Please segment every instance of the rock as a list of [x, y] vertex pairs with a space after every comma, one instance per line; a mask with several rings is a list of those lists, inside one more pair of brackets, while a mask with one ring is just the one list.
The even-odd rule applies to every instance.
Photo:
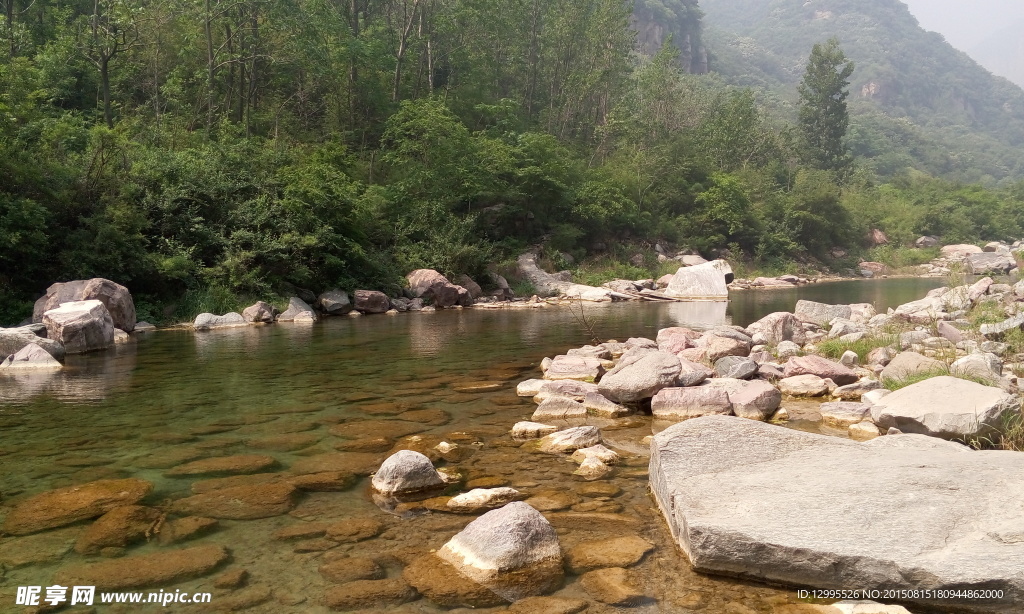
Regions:
[[604, 372], [603, 361], [599, 359], [576, 356], [561, 355], [554, 358], [544, 373], [544, 379], [551, 380], [575, 380], [592, 383], [602, 376]]
[[809, 355], [807, 356], [798, 356], [789, 358], [784, 369], [784, 376], [788, 378], [799, 375], [811, 374], [826, 379], [830, 379], [840, 386], [854, 383], [859, 380], [859, 376], [852, 370], [840, 364], [818, 356]]
[[528, 439], [533, 439], [540, 438], [558, 431], [558, 427], [549, 425], [532, 422], [521, 421], [516, 423], [513, 427], [511, 433], [512, 438], [521, 440]]
[[543, 452], [550, 453], [571, 453], [581, 448], [585, 448], [596, 445], [602, 441], [600, 431], [596, 426], [582, 426], [567, 429], [544, 436], [540, 441], [538, 449]]
[[454, 285], [445, 277], [436, 271], [429, 269], [421, 269], [410, 272], [406, 277], [410, 293], [415, 298], [423, 298], [438, 308], [450, 307], [460, 303], [460, 289], [469, 299], [469, 292], [464, 288]]
[[644, 353], [633, 350], [624, 355], [616, 366], [602, 377], [598, 385], [599, 392], [607, 398], [622, 403], [634, 402], [654, 396], [661, 389], [674, 385], [680, 374], [681, 367], [679, 358], [672, 354], [659, 351], [651, 351]]
[[892, 380], [900, 380], [916, 376], [930, 374], [938, 375], [946, 373], [948, 368], [946, 364], [940, 361], [927, 357], [915, 352], [901, 352], [894, 357], [882, 371], [880, 375], [881, 381]]
[[606, 464], [611, 465], [615, 464], [619, 462], [619, 455], [613, 451], [600, 444], [593, 446], [576, 450], [570, 457], [575, 462], [581, 463], [588, 458], [595, 458]]
[[483, 289], [474, 280], [467, 275], [461, 274], [454, 279], [456, 284], [465, 288], [469, 294], [470, 298], [475, 300], [483, 296]]
[[937, 238], [929, 236], [920, 236], [915, 242], [915, 246], [918, 248], [924, 248], [937, 246], [939, 242]]
[[883, 397], [889, 394], [892, 391], [882, 388], [869, 391], [864, 393], [861, 397], [861, 402], [871, 405], [875, 404]]
[[378, 291], [362, 290], [356, 290], [354, 294], [355, 300], [354, 305], [354, 309], [362, 313], [371, 314], [377, 314], [384, 313], [390, 309], [390, 302], [386, 294]]
[[697, 254], [685, 254], [677, 257], [676, 259], [685, 266], [690, 267], [707, 263], [708, 261], [699, 255]]
[[906, 608], [896, 605], [884, 605], [873, 601], [857, 600], [844, 600], [832, 604], [830, 608], [836, 614], [911, 614]]
[[695, 346], [703, 351], [704, 358], [713, 363], [725, 356], [748, 356], [752, 347], [751, 339], [741, 335], [727, 336], [720, 330], [710, 331], [702, 336], [695, 342]]
[[47, 325], [47, 338], [60, 342], [64, 347], [66, 353], [82, 353], [109, 348], [114, 345], [114, 325], [109, 313], [103, 303], [97, 300], [82, 301], [62, 303], [59, 307], [46, 311], [43, 315], [43, 324]]
[[634, 585], [629, 576], [628, 571], [622, 568], [614, 567], [587, 572], [580, 579], [580, 584], [596, 601], [615, 606], [629, 607], [639, 605], [645, 598], [644, 593]]
[[1001, 360], [994, 354], [982, 353], [974, 353], [961, 358], [952, 363], [949, 368], [950, 374], [962, 378], [970, 378], [987, 381], [991, 385], [997, 385], [1002, 377], [1003, 365]]
[[325, 536], [332, 541], [343, 543], [357, 543], [375, 537], [383, 532], [385, 528], [384, 524], [375, 519], [367, 518], [349, 518], [341, 522], [328, 526], [325, 532]]
[[801, 347], [797, 343], [790, 341], [782, 341], [777, 344], [775, 352], [777, 357], [781, 359], [797, 356], [801, 353]]
[[732, 404], [726, 391], [722, 389], [705, 386], [693, 386], [678, 388], [664, 388], [653, 397], [651, 404], [652, 412], [655, 418], [670, 419], [685, 419], [712, 414], [720, 414], [727, 415], [732, 413]]
[[800, 345], [806, 342], [804, 331], [798, 320], [793, 314], [786, 312], [777, 312], [768, 315], [747, 327], [747, 331], [755, 344], [762, 344], [777, 345], [784, 342]]
[[844, 366], [848, 368], [852, 368], [856, 366], [858, 362], [859, 358], [855, 352], [847, 350], [842, 355], [839, 362]]
[[428, 553], [413, 560], [402, 572], [403, 579], [430, 601], [442, 607], [487, 608], [505, 604], [510, 601], [491, 591], [488, 587], [478, 583], [462, 574], [451, 564], [432, 553]]
[[631, 414], [632, 410], [624, 406], [615, 403], [598, 393], [588, 393], [584, 398], [583, 404], [588, 415], [592, 415], [609, 418], [617, 418], [627, 416]]
[[[909, 601], [925, 601], [920, 590], [1003, 590], [1002, 602], [987, 601], [985, 610], [1004, 611], [1024, 599], [1024, 577], [1017, 572], [1024, 553], [1021, 518], [1009, 518], [1004, 510], [1024, 507], [1024, 489], [1007, 482], [1007, 476], [1024, 472], [1024, 456], [999, 452], [977, 452], [960, 445], [912, 435], [886, 436], [862, 443], [722, 416], [708, 416], [675, 425], [655, 436], [650, 463], [651, 488], [675, 538], [696, 571], [744, 576], [778, 584], [834, 589], [857, 585], [907, 589]], [[943, 610], [950, 604], [936, 599], [929, 604]], [[871, 527], [868, 534], [851, 528]]]
[[66, 586], [94, 586], [98, 589], [115, 590], [151, 587], [165, 587], [184, 580], [207, 575], [229, 559], [228, 551], [224, 547], [215, 545], [205, 545], [179, 550], [166, 550], [151, 554], [90, 562], [61, 568], [55, 575], [54, 583]]
[[234, 456], [208, 458], [191, 462], [172, 468], [163, 474], [167, 477], [204, 476], [251, 474], [260, 472], [275, 466], [278, 462], [273, 457], [262, 455], [232, 455]]
[[612, 472], [612, 468], [598, 458], [593, 456], [587, 456], [573, 474], [581, 477], [587, 480], [597, 480], [603, 478]]
[[682, 387], [699, 385], [707, 379], [713, 377], [714, 371], [702, 364], [684, 358], [680, 358], [680, 373], [675, 384]]
[[948, 245], [941, 248], [940, 253], [947, 258], [965, 258], [971, 254], [979, 254], [983, 253], [983, 249], [975, 245], [963, 244], [958, 244], [954, 245]]
[[802, 322], [812, 323], [821, 326], [827, 325], [837, 318], [850, 319], [852, 315], [852, 308], [848, 305], [836, 305], [820, 303], [806, 300], [799, 300], [796, 305], [794, 314], [796, 319]]
[[82, 280], [51, 284], [44, 296], [37, 300], [34, 306], [32, 321], [36, 323], [42, 323], [46, 312], [57, 308], [64, 303], [97, 300], [102, 303], [108, 312], [114, 327], [131, 333], [134, 329], [136, 324], [136, 313], [132, 297], [127, 288], [107, 279], [94, 278], [87, 280]]
[[62, 368], [62, 364], [57, 360], [48, 352], [38, 345], [32, 343], [28, 343], [21, 349], [4, 360], [0, 365], [0, 369], [7, 370], [21, 371], [28, 370], [58, 370]]
[[516, 391], [517, 396], [524, 397], [533, 397], [540, 391], [542, 386], [548, 382], [547, 380], [539, 379], [529, 379], [517, 384]]
[[715, 362], [714, 370], [717, 377], [746, 380], [756, 376], [758, 369], [758, 364], [749, 358], [733, 356], [726, 356]]
[[603, 360], [609, 360], [612, 358], [611, 353], [605, 346], [601, 345], [594, 346], [589, 345], [578, 348], [574, 348], [567, 351], [567, 355], [572, 356], [582, 356], [588, 358], [595, 358]]
[[330, 582], [342, 584], [359, 580], [376, 580], [383, 579], [386, 575], [385, 570], [370, 558], [344, 557], [321, 565], [318, 569], [321, 576]]
[[887, 366], [896, 355], [896, 353], [892, 348], [886, 347], [879, 347], [871, 350], [865, 358], [865, 363], [869, 365]]
[[540, 296], [554, 296], [561, 295], [586, 301], [607, 302], [612, 300], [612, 291], [606, 288], [598, 288], [572, 283], [570, 274], [565, 270], [565, 275], [552, 275], [544, 271], [536, 265], [536, 254], [526, 253], [519, 256], [517, 263], [520, 274], [536, 288]]
[[437, 472], [428, 458], [420, 453], [409, 450], [400, 450], [385, 460], [372, 479], [372, 485], [375, 490], [386, 495], [405, 495], [432, 491], [444, 487], [444, 481], [441, 475]]
[[3, 533], [14, 535], [25, 535], [39, 531], [63, 526], [102, 515], [116, 507], [135, 504], [144, 498], [152, 489], [152, 484], [146, 481], [130, 478], [115, 480], [101, 480], [79, 485], [43, 492], [15, 505], [6, 517], [2, 529]]
[[107, 547], [125, 547], [132, 543], [148, 536], [162, 516], [161, 511], [148, 507], [132, 505], [113, 508], [98, 519], [83, 532], [75, 544], [75, 551], [81, 554], [95, 554]]
[[893, 317], [917, 324], [929, 324], [935, 321], [943, 319], [945, 316], [946, 302], [941, 298], [933, 296], [903, 304], [896, 308], [893, 313]]
[[614, 567], [625, 568], [640, 562], [645, 555], [654, 550], [654, 545], [638, 536], [625, 536], [582, 543], [566, 552], [566, 561], [568, 569], [575, 574], [582, 574], [596, 569]]
[[635, 293], [639, 290], [633, 281], [618, 279], [602, 284], [602, 287], [610, 289], [616, 292], [627, 294], [631, 293]]
[[592, 383], [575, 380], [557, 380], [553, 381], [541, 380], [543, 383], [532, 400], [539, 403], [547, 399], [557, 397], [565, 397], [582, 402], [588, 394], [597, 394], [598, 390], [598, 386]]
[[[0, 568], [8, 571], [24, 567], [55, 563], [61, 560], [72, 548], [80, 531], [76, 526], [22, 537], [6, 538], [0, 540]], [[4, 573], [0, 573], [1, 579]]]
[[289, 300], [289, 305], [287, 309], [277, 317], [277, 321], [282, 322], [315, 322], [318, 318], [315, 312], [311, 306], [300, 298], [292, 296]]
[[416, 591], [402, 580], [396, 579], [366, 580], [358, 580], [330, 588], [325, 593], [324, 602], [330, 609], [339, 610], [359, 610], [373, 608], [382, 608], [390, 606], [397, 606], [416, 599]]
[[539, 512], [526, 503], [513, 502], [499, 509], [488, 512], [475, 520], [443, 546], [437, 553], [438, 557], [455, 567], [460, 574], [487, 588], [509, 601], [546, 593], [561, 585], [563, 577], [561, 550], [555, 530]]
[[343, 315], [352, 311], [353, 305], [348, 294], [340, 289], [335, 289], [324, 292], [317, 298], [317, 307], [324, 313], [330, 315]]
[[976, 253], [967, 256], [967, 266], [968, 272], [975, 275], [993, 273], [1004, 274], [1016, 267], [1016, 261], [1012, 256], [994, 253]]
[[576, 614], [586, 609], [589, 605], [584, 600], [555, 597], [530, 597], [513, 603], [508, 610], [511, 614]]
[[839, 399], [851, 401], [859, 400], [867, 393], [871, 391], [881, 389], [882, 386], [880, 381], [869, 379], [864, 379], [855, 383], [839, 387], [832, 391], [832, 396]]
[[825, 424], [837, 427], [847, 427], [860, 422], [870, 415], [870, 406], [866, 404], [854, 402], [829, 402], [821, 404], [819, 411]]
[[588, 414], [586, 406], [582, 403], [576, 401], [571, 398], [556, 396], [548, 398], [541, 402], [531, 417], [531, 421], [538, 422], [546, 420], [562, 420], [586, 418]]
[[136, 323], [135, 329], [133, 332], [139, 333], [148, 332], [155, 332], [157, 329], [157, 327], [149, 322], [142, 321]]
[[723, 260], [717, 260], [710, 262], [681, 268], [674, 274], [673, 278], [663, 292], [666, 296], [678, 298], [726, 299], [728, 295], [728, 284], [732, 282], [733, 274], [730, 266]]
[[197, 316], [193, 324], [194, 331], [205, 331], [220, 328], [226, 328], [244, 326], [249, 323], [244, 316], [235, 312], [230, 312], [221, 316], [209, 313], [202, 313]]
[[828, 386], [823, 378], [816, 375], [807, 374], [789, 377], [779, 380], [778, 385], [782, 394], [794, 397], [814, 397], [823, 396], [828, 390]]
[[701, 387], [708, 387], [724, 389], [727, 393], [733, 414], [739, 417], [756, 420], [766, 420], [774, 414], [781, 404], [782, 393], [769, 383], [763, 380], [747, 381], [735, 379], [722, 378], [709, 380]]
[[949, 439], [968, 439], [990, 435], [997, 427], [1001, 427], [1004, 416], [1018, 410], [1020, 405], [1019, 399], [996, 388], [949, 376], [941, 376], [925, 380], [898, 390], [882, 398], [871, 407], [871, 417], [873, 422], [883, 429], [894, 427], [905, 433], [917, 433]]
[[242, 311], [242, 318], [248, 323], [273, 323], [275, 319], [276, 308], [264, 301], [258, 301]]
[[167, 545], [178, 543], [202, 536], [212, 531], [220, 525], [216, 519], [196, 516], [188, 516], [183, 518], [172, 520], [163, 524], [158, 533], [160, 545]]
[[963, 341], [963, 336], [962, 332], [951, 324], [945, 321], [940, 321], [936, 323], [937, 334], [955, 344]]
[[850, 438], [857, 441], [867, 441], [881, 436], [881, 433], [876, 425], [868, 419], [849, 426], [848, 431]]
[[683, 350], [693, 346], [692, 341], [700, 336], [699, 334], [686, 328], [678, 327], [671, 327], [658, 330], [656, 342], [659, 350], [667, 353], [677, 354]]
[[1024, 328], [1024, 312], [999, 323], [993, 324], [985, 324], [981, 325], [980, 330], [981, 334], [989, 339], [1000, 339], [1006, 333], [1012, 330]]
[[500, 487], [498, 488], [477, 488], [451, 498], [446, 504], [447, 510], [458, 513], [476, 513], [487, 510], [498, 508], [518, 499], [520, 495], [519, 491], [508, 487]]
[[219, 519], [247, 520], [272, 517], [287, 513], [295, 507], [299, 492], [294, 485], [284, 482], [270, 482], [258, 484], [226, 488], [207, 492], [174, 501], [169, 508], [172, 512], [184, 515], [196, 515]]
[[[30, 326], [12, 328], [0, 328], [0, 356], [7, 357], [15, 354], [29, 345], [35, 345], [42, 348], [56, 360], [63, 361], [65, 357], [65, 348], [60, 342], [40, 336]], [[40, 333], [46, 335], [45, 325]]]
[[831, 323], [831, 328], [828, 334], [828, 338], [833, 339], [860, 332], [864, 332], [864, 326], [845, 318], [836, 318]]

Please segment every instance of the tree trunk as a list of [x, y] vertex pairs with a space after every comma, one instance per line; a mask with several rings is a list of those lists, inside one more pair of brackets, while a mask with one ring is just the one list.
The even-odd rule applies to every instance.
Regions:
[[104, 112], [104, 118], [108, 128], [113, 128], [110, 95], [109, 68], [109, 62], [110, 58], [104, 55], [100, 60], [101, 84]]

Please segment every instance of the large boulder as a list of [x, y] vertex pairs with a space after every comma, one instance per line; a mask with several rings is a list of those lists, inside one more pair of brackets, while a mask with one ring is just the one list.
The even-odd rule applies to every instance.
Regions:
[[972, 254], [967, 257], [967, 267], [970, 273], [976, 275], [980, 274], [995, 273], [1001, 274], [1006, 273], [1017, 266], [1015, 260], [1012, 256], [996, 253], [986, 253]]
[[468, 290], [460, 286], [453, 284], [445, 277], [435, 270], [427, 269], [420, 269], [411, 272], [406, 277], [409, 284], [409, 291], [414, 298], [422, 298], [432, 302], [435, 307], [440, 308], [450, 307], [459, 304], [471, 304], [472, 300]]
[[965, 258], [973, 254], [979, 254], [983, 253], [983, 249], [975, 245], [965, 244], [956, 244], [941, 247], [940, 253], [945, 257], [950, 258]]
[[921, 375], [937, 375], [946, 372], [948, 366], [940, 361], [915, 352], [901, 352], [891, 359], [880, 374], [880, 379], [884, 382], [888, 380], [900, 380]]
[[680, 420], [715, 414], [732, 415], [732, 405], [728, 392], [723, 388], [699, 386], [663, 388], [652, 398], [651, 405], [652, 413], [655, 418], [670, 420]]
[[277, 317], [278, 322], [314, 322], [318, 319], [316, 314], [311, 306], [299, 297], [291, 297], [289, 300], [289, 307]]
[[40, 335], [47, 335], [45, 326], [39, 324], [12, 328], [0, 328], [0, 355], [5, 357], [15, 354], [30, 344], [39, 346], [48, 352], [51, 356], [59, 361], [63, 360], [65, 356], [65, 347], [59, 342]]
[[245, 326], [249, 323], [244, 316], [235, 312], [230, 312], [223, 315], [217, 315], [209, 313], [202, 313], [197, 316], [193, 324], [194, 331], [204, 331], [221, 328], [227, 328]]
[[561, 355], [555, 357], [548, 365], [544, 372], [544, 379], [551, 380], [577, 380], [583, 382], [593, 382], [604, 373], [603, 360], [595, 358], [588, 358], [583, 356]]
[[109, 312], [100, 300], [87, 300], [62, 303], [59, 307], [46, 311], [43, 315], [43, 322], [46, 326], [48, 338], [61, 342], [67, 353], [81, 353], [108, 348], [114, 346], [114, 325]]
[[834, 319], [839, 318], [850, 319], [852, 316], [852, 308], [848, 305], [835, 305], [806, 300], [799, 300], [796, 305], [794, 315], [799, 321], [816, 324], [820, 326], [824, 326], [830, 324]]
[[436, 556], [450, 564], [462, 575], [483, 586], [510, 602], [531, 596], [547, 593], [559, 587], [564, 577], [561, 548], [554, 527], [535, 509], [525, 502], [513, 502], [499, 509], [488, 512], [475, 520], [438, 550]]
[[[707, 416], [675, 425], [653, 437], [650, 462], [651, 489], [676, 541], [697, 571], [759, 579], [767, 583], [844, 590], [856, 586], [907, 591], [906, 598], [945, 610], [954, 606], [965, 611], [1011, 612], [1024, 601], [1024, 581], [1019, 562], [1024, 559], [1024, 518], [1005, 511], [1024, 508], [1024, 484], [1009, 477], [1024, 474], [1024, 455], [1002, 452], [976, 452], [957, 444], [911, 435], [885, 436], [863, 443], [724, 416]], [[1002, 591], [1001, 597], [990, 600], [929, 600], [925, 589]]]
[[274, 307], [265, 301], [257, 301], [256, 303], [244, 309], [241, 315], [247, 323], [273, 323], [275, 319], [275, 315], [276, 311]]
[[598, 385], [600, 394], [614, 401], [622, 403], [635, 402], [652, 397], [661, 389], [675, 385], [681, 370], [680, 359], [673, 354], [657, 351], [633, 350], [624, 355], [616, 366], [602, 377]]
[[105, 306], [111, 317], [114, 327], [129, 332], [133, 331], [136, 323], [136, 313], [132, 297], [127, 288], [107, 279], [94, 278], [87, 280], [81, 280], [52, 284], [47, 290], [46, 294], [35, 302], [33, 313], [33, 322], [39, 323], [44, 321], [45, 312], [55, 309], [64, 303], [93, 300], [98, 300]]
[[681, 267], [674, 275], [668, 285], [663, 291], [664, 295], [676, 298], [707, 299], [728, 299], [728, 284], [733, 280], [733, 272], [727, 262], [723, 260], [717, 260], [693, 266]]
[[747, 327], [747, 332], [751, 337], [754, 344], [761, 344], [776, 345], [784, 341], [793, 342], [802, 346], [806, 341], [804, 330], [799, 321], [793, 314], [786, 312], [777, 312], [768, 315]]
[[328, 315], [344, 315], [352, 311], [353, 306], [349, 296], [346, 292], [336, 289], [324, 292], [317, 298], [317, 307], [324, 313]]
[[376, 491], [386, 495], [407, 495], [433, 491], [443, 487], [445, 483], [441, 475], [436, 471], [428, 457], [418, 452], [407, 450], [400, 450], [385, 460], [372, 479], [372, 486]]
[[733, 414], [739, 417], [757, 420], [767, 420], [778, 410], [782, 399], [782, 393], [767, 381], [761, 380], [748, 381], [731, 378], [713, 378], [703, 383], [699, 388], [717, 389], [725, 391], [728, 395], [728, 399]]
[[62, 364], [41, 347], [34, 344], [29, 344], [20, 350], [0, 363], [0, 370], [47, 370], [62, 369]]
[[354, 309], [360, 312], [370, 314], [378, 314], [387, 312], [390, 307], [390, 301], [387, 296], [383, 292], [367, 290], [356, 290], [354, 293], [355, 298]]
[[925, 248], [937, 246], [939, 242], [936, 237], [928, 236], [920, 236], [915, 242], [915, 247], [920, 248]]
[[806, 356], [796, 356], [789, 358], [784, 367], [784, 377], [788, 378], [800, 375], [815, 375], [823, 379], [830, 379], [839, 386], [855, 383], [859, 380], [859, 376], [849, 368], [841, 364], [819, 356], [808, 355]]
[[968, 439], [987, 436], [1003, 425], [1004, 418], [1019, 410], [1020, 399], [997, 388], [949, 376], [939, 376], [916, 383], [886, 395], [871, 407], [871, 418], [881, 429], [895, 428], [905, 433], [917, 433], [949, 439]]

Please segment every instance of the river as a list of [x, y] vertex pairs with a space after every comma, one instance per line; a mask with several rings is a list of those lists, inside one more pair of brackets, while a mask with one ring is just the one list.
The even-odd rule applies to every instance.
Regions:
[[[165, 477], [170, 468], [196, 459], [241, 454], [270, 456], [278, 463], [264, 472], [349, 469], [385, 458], [389, 446], [427, 448], [444, 439], [475, 453], [452, 464], [468, 479], [511, 485], [549, 507], [565, 550], [582, 541], [635, 533], [654, 543], [657, 549], [633, 569], [651, 597], [634, 611], [772, 613], [796, 600], [795, 592], [693, 573], [674, 545], [646, 489], [646, 458], [640, 440], [651, 433], [650, 418], [638, 417], [604, 430], [607, 444], [632, 454], [601, 491], [571, 478], [575, 465], [565, 459], [521, 451], [506, 436], [511, 425], [532, 413], [533, 403], [514, 394], [518, 381], [539, 375], [539, 361], [590, 341], [590, 333], [567, 308], [468, 310], [324, 320], [314, 325], [285, 324], [198, 333], [180, 330], [143, 334], [109, 352], [70, 357], [63, 372], [5, 377], [0, 383], [0, 516], [25, 497], [46, 490], [100, 479], [133, 477], [151, 481], [156, 489], [145, 501], [156, 508], [192, 494], [192, 484], [206, 478]], [[213, 602], [260, 601], [246, 612], [327, 612], [321, 598], [332, 585], [316, 571], [324, 562], [346, 556], [374, 558], [394, 578], [413, 557], [440, 546], [472, 518], [440, 513], [403, 517], [387, 514], [372, 503], [365, 479], [346, 491], [307, 493], [290, 513], [258, 520], [223, 520], [211, 534], [177, 546], [159, 546], [157, 540], [103, 553], [108, 556], [131, 556], [204, 543], [224, 544], [233, 555], [226, 568], [249, 571], [248, 593], [212, 588], [214, 574], [164, 587], [213, 592]], [[703, 328], [724, 323], [745, 325], [773, 311], [791, 311], [799, 297], [834, 303], [873, 302], [879, 311], [921, 297], [942, 279], [889, 279], [818, 284], [790, 290], [734, 292], [730, 303], [621, 303], [584, 306], [584, 315], [599, 338], [654, 337], [659, 327], [680, 326]], [[99, 559], [67, 551], [81, 528], [51, 530], [54, 538], [38, 544], [0, 537], [0, 611], [12, 611], [17, 586], [49, 584], [58, 568]], [[334, 522], [370, 518], [386, 525], [380, 536], [356, 543], [297, 542], [274, 539], [273, 532], [303, 522]], [[387, 435], [396, 422], [420, 439], [369, 442], [377, 433]], [[421, 599], [389, 611], [430, 612], [442, 610]], [[558, 596], [587, 597], [570, 575]], [[131, 611], [198, 612], [193, 606], [156, 607]], [[352, 430], [338, 438], [339, 424]]]

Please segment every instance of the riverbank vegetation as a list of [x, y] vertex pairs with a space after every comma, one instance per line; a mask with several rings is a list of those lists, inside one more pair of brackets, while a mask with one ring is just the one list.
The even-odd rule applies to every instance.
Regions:
[[[616, 245], [644, 246], [649, 260], [655, 242], [712, 255], [724, 250], [750, 270], [842, 269], [871, 254], [865, 237], [873, 227], [884, 230], [896, 246], [928, 233], [951, 243], [1016, 238], [1024, 234], [1024, 183], [995, 189], [955, 184], [914, 171], [880, 183], [869, 167], [831, 151], [822, 159], [799, 126], [769, 112], [755, 91], [728, 86], [714, 75], [688, 75], [671, 40], [652, 56], [637, 54], [627, 6], [608, 0], [507, 3], [489, 2], [261, 0], [147, 3], [135, 0], [60, 3], [7, 1], [0, 59], [0, 322], [15, 322], [29, 314], [31, 301], [52, 281], [103, 276], [130, 286], [144, 318], [159, 321], [239, 306], [249, 297], [272, 298], [304, 289], [370, 287], [396, 292], [406, 271], [421, 267], [481, 277], [486, 267], [533, 245], [574, 258], [583, 274], [621, 265]], [[825, 58], [844, 73], [838, 48]], [[656, 260], [634, 268], [659, 272]]]

